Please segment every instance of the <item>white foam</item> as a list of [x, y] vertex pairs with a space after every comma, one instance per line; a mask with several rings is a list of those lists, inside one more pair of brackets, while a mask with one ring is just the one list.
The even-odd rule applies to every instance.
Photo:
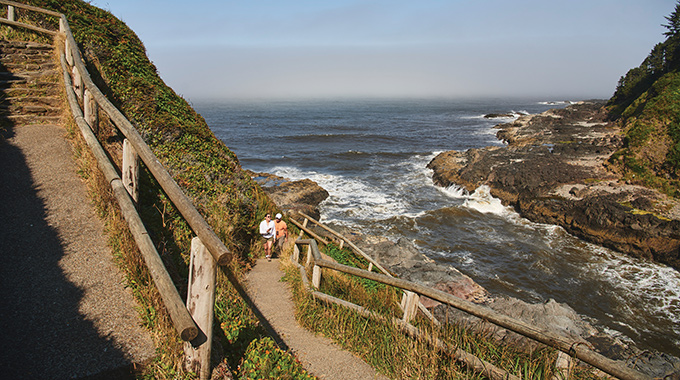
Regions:
[[573, 102], [571, 101], [541, 101], [543, 102], [538, 102], [538, 104], [545, 105], [562, 105], [567, 104], [565, 105], [573, 104]]
[[486, 214], [492, 214], [500, 216], [509, 216], [515, 213], [511, 208], [503, 205], [499, 199], [494, 197], [490, 194], [490, 188], [485, 185], [479, 187], [465, 199], [463, 206]]
[[382, 189], [358, 179], [331, 174], [312, 171], [305, 172], [293, 167], [276, 167], [271, 170], [274, 174], [294, 180], [298, 180], [308, 178], [315, 182], [328, 191], [329, 196], [322, 204], [324, 221], [348, 225], [354, 225], [353, 220], [380, 220], [407, 213], [408, 204], [405, 200], [388, 193]]
[[[621, 297], [625, 298], [624, 305], [644, 305], [650, 315], [671, 321], [674, 325], [675, 334], [680, 334], [680, 273], [674, 269], [663, 265], [637, 259], [599, 247], [591, 246], [593, 250], [597, 251], [592, 260], [585, 265], [590, 275], [601, 277], [617, 288]], [[635, 318], [635, 309], [624, 310], [633, 318]]]
[[470, 194], [463, 188], [455, 184], [453, 184], [447, 187], [436, 187], [440, 192], [451, 198], [456, 199], [466, 199]]
[[513, 121], [522, 116], [530, 115], [529, 111], [523, 110], [518, 111], [512, 110], [504, 113], [498, 113], [497, 116], [492, 117], [488, 117], [491, 113], [469, 116], [464, 116], [460, 119], [477, 120], [483, 120], [491, 122], [506, 121]]

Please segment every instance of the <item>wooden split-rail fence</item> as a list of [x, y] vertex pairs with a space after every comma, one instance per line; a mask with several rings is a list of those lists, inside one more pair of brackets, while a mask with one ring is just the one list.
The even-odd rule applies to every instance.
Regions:
[[[0, 17], [0, 23], [22, 28], [55, 37], [55, 41], [63, 41], [58, 46], [68, 102], [74, 120], [97, 161], [98, 166], [111, 188], [119, 206], [171, 319], [184, 344], [187, 369], [200, 375], [200, 379], [209, 379], [210, 367], [216, 266], [225, 264], [229, 261], [231, 254], [156, 157], [130, 122], [103, 94], [91, 78], [65, 16], [61, 13], [10, 1], [0, 0], [0, 4], [7, 5], [7, 18]], [[182, 299], [172, 281], [137, 211], [136, 205], [139, 195], [139, 173], [140, 159], [151, 173], [197, 236], [192, 241], [188, 284], [189, 288], [186, 303]], [[99, 126], [100, 112], [105, 114], [113, 126], [125, 136], [122, 155], [122, 174], [117, 171], [95, 134]], [[58, 19], [58, 30], [52, 30], [20, 21], [17, 10], [28, 13], [38, 12]]]
[[[366, 279], [401, 289], [404, 295], [401, 304], [404, 316], [400, 319], [394, 319], [390, 321], [410, 335], [425, 339], [438, 348], [449, 351], [456, 358], [472, 369], [494, 380], [509, 379], [520, 379], [513, 375], [456, 347], [450, 347], [439, 339], [434, 339], [409, 323], [416, 315], [419, 306], [426, 310], [419, 302], [419, 296], [425, 296], [541, 343], [559, 350], [554, 379], [565, 379], [569, 377], [570, 358], [574, 357], [595, 367], [610, 375], [626, 380], [651, 380], [651, 377], [629, 367], [622, 362], [612, 360], [592, 350], [582, 341], [577, 341], [557, 334], [551, 331], [543, 330], [522, 321], [507, 316], [488, 308], [423, 285], [394, 277], [386, 270], [345, 237], [307, 215], [299, 212], [302, 222], [289, 218], [301, 231], [296, 241], [291, 260], [298, 266], [306, 288], [316, 298], [324, 302], [338, 304], [351, 309], [367, 317], [385, 321], [385, 317], [362, 307], [319, 291], [324, 270], [331, 270]], [[317, 233], [309, 226], [310, 222], [330, 233], [341, 246], [348, 245], [354, 253], [368, 260], [369, 266], [367, 270], [340, 264], [334, 261], [324, 259], [318, 249], [317, 241], [323, 244], [329, 244], [330, 240]], [[303, 239], [304, 233], [308, 233], [314, 239]], [[311, 285], [306, 273], [311, 268]], [[426, 316], [433, 320], [432, 315], [427, 311]], [[373, 267], [379, 268], [380, 273], [374, 272]], [[300, 257], [305, 252], [307, 257]]]
[[[0, 23], [23, 28], [53, 36], [63, 35], [63, 45], [59, 46], [68, 102], [74, 119], [83, 137], [97, 160], [100, 169], [109, 183], [120, 208], [178, 333], [184, 341], [188, 368], [200, 374], [202, 380], [210, 377], [210, 352], [211, 348], [216, 265], [226, 264], [230, 257], [230, 253], [155, 156], [133, 126], [92, 81], [65, 17], [60, 13], [15, 2], [0, 0], [0, 4], [7, 6], [7, 18], [0, 17]], [[325, 302], [340, 304], [368, 317], [384, 320], [386, 318], [359, 306], [318, 291], [324, 269], [337, 271], [399, 288], [405, 292], [400, 305], [404, 312], [403, 317], [392, 321], [411, 335], [423, 338], [440, 348], [451, 351], [462, 362], [492, 379], [518, 379], [507, 372], [464, 351], [427, 336], [409, 323], [419, 310], [438, 325], [436, 320], [419, 301], [419, 296], [426, 296], [557, 349], [570, 356], [575, 357], [613, 376], [627, 380], [652, 378], [622, 364], [607, 358], [591, 350], [580, 342], [574, 341], [547, 331], [539, 330], [525, 323], [435, 289], [394, 277], [378, 263], [341, 235], [303, 213], [303, 223], [290, 219], [296, 226], [317, 240], [299, 238], [295, 242], [292, 259], [299, 267], [303, 281], [313, 296]], [[188, 293], [186, 304], [181, 299], [156, 250], [136, 209], [139, 191], [139, 160], [142, 161], [197, 235], [192, 242]], [[328, 240], [318, 235], [306, 225], [311, 221], [340, 239], [340, 247], [347, 245], [370, 263], [367, 271], [323, 259], [318, 249], [316, 240], [328, 245]], [[122, 173], [118, 173], [94, 133], [98, 128], [100, 112], [104, 112], [111, 122], [125, 137], [123, 144]], [[27, 12], [37, 12], [58, 18], [59, 30], [51, 30], [16, 20], [17, 8]], [[305, 246], [307, 255], [304, 265], [300, 265], [300, 256]], [[312, 269], [312, 285], [308, 282], [306, 268]]]

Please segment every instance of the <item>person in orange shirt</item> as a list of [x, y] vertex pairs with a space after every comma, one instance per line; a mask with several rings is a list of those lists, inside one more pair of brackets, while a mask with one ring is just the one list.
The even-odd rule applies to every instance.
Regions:
[[282, 215], [277, 212], [275, 221], [276, 235], [276, 240], [275, 244], [276, 248], [280, 255], [284, 245], [287, 241], [288, 237], [288, 228], [286, 223], [282, 219]]

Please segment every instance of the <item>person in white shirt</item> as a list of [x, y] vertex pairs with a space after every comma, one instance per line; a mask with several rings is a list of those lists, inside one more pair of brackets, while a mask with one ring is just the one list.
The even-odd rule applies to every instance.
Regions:
[[267, 213], [264, 220], [260, 224], [260, 233], [262, 237], [265, 251], [266, 257], [270, 262], [271, 260], [272, 247], [276, 234], [275, 222], [271, 218], [271, 214]]

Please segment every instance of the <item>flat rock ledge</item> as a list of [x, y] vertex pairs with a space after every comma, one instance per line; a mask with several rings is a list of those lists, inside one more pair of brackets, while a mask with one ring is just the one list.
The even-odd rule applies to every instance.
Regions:
[[498, 125], [497, 137], [507, 143], [507, 146], [444, 152], [435, 157], [427, 166], [433, 170], [433, 182], [442, 187], [458, 186], [470, 192], [484, 185], [488, 186], [492, 195], [498, 198], [506, 205], [512, 206], [524, 217], [535, 222], [558, 225], [577, 237], [636, 257], [653, 260], [680, 269], [680, 202], [655, 190], [624, 181], [612, 170], [608, 170], [608, 158], [623, 146], [623, 138], [619, 129], [614, 123], [607, 121], [603, 101], [586, 101], [573, 104], [563, 109], [553, 109], [538, 115], [521, 116], [514, 122]]

